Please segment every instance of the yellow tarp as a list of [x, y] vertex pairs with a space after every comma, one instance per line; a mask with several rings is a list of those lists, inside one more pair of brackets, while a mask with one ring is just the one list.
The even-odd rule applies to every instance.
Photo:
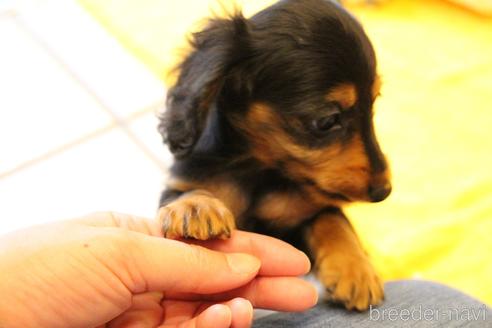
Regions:
[[[377, 50], [380, 70], [384, 80], [383, 95], [377, 103], [376, 124], [381, 143], [391, 162], [394, 180], [394, 194], [382, 204], [355, 205], [348, 211], [383, 277], [389, 279], [416, 277], [443, 282], [469, 293], [492, 305], [492, 49], [492, 20], [437, 0], [389, 0], [379, 6], [354, 8], [354, 12], [362, 21]], [[175, 48], [183, 45], [183, 35], [193, 23], [207, 15], [213, 1], [195, 0], [79, 0], [113, 35], [163, 80], [167, 70], [174, 65], [179, 55]], [[267, 0], [242, 1], [247, 15], [272, 2]]]

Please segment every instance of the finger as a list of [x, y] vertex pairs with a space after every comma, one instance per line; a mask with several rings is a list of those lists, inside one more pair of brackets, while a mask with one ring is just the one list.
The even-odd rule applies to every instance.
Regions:
[[163, 310], [161, 304], [163, 293], [153, 292], [155, 293], [147, 293], [135, 295], [132, 298], [132, 306], [124, 312], [124, 313], [107, 324], [107, 328], [120, 327], [155, 327], [161, 323], [163, 314]]
[[162, 301], [162, 307], [164, 310], [164, 315], [162, 323], [158, 328], [183, 327], [215, 327], [221, 327], [228, 328], [231, 326], [232, 318], [231, 308], [226, 304], [218, 304], [198, 302], [172, 301]]
[[237, 289], [221, 293], [208, 295], [170, 293], [165, 296], [169, 299], [176, 299], [194, 301], [219, 302], [235, 298], [243, 298], [248, 300], [252, 304], [254, 308], [260, 308], [281, 311], [303, 311], [310, 308], [316, 304], [318, 299], [317, 289], [307, 281], [298, 278], [290, 277], [259, 277], [248, 284]]
[[199, 316], [192, 320], [191, 328], [230, 328], [232, 320], [232, 316], [231, 309], [226, 305], [221, 304], [217, 304], [211, 306], [198, 315]]
[[304, 280], [298, 278], [286, 277], [275, 278], [267, 277], [260, 277], [247, 285], [230, 292], [230, 295], [222, 295], [228, 297], [242, 297], [249, 300], [255, 308], [260, 308], [281, 311], [293, 312], [306, 310], [316, 305], [318, 298], [317, 290], [312, 284]]
[[[234, 231], [232, 237], [227, 240], [212, 240], [208, 241], [180, 240], [184, 242], [199, 245], [222, 252], [228, 252], [247, 253], [259, 258], [262, 263], [259, 274], [266, 276], [294, 276], [303, 275], [310, 271], [310, 262], [306, 255], [292, 246], [275, 238], [250, 232], [238, 231]], [[138, 232], [158, 237], [163, 237], [162, 232], [156, 221], [129, 215], [111, 212], [102, 212], [90, 215], [82, 219], [76, 220], [77, 222], [99, 227], [111, 227], [122, 228], [126, 230]]]
[[162, 231], [155, 220], [148, 219], [136, 216], [112, 212], [99, 212], [91, 214], [79, 219], [72, 220], [71, 222], [87, 225], [97, 227], [108, 227], [121, 228], [130, 231], [138, 232], [157, 237], [163, 237]]
[[307, 274], [310, 270], [310, 261], [306, 255], [292, 246], [278, 239], [267, 236], [249, 232], [239, 231], [234, 231], [230, 239], [226, 240], [194, 241], [185, 241], [187, 242], [203, 246], [207, 248], [223, 252], [234, 252], [247, 253], [253, 255], [262, 261], [262, 265], [258, 274], [264, 276], [297, 276]]
[[259, 260], [251, 255], [239, 253], [222, 253], [194, 245], [189, 245], [178, 241], [153, 237], [138, 233], [115, 231], [119, 236], [118, 249], [125, 251], [118, 268], [111, 268], [121, 279], [126, 278], [127, 285], [133, 293], [140, 293], [148, 291], [156, 291], [177, 292], [205, 294], [221, 292], [239, 287], [251, 281], [257, 274], [261, 264]]
[[242, 298], [236, 298], [226, 303], [231, 310], [232, 315], [232, 319], [231, 328], [247, 328], [251, 327], [253, 319], [253, 307], [251, 303], [247, 300]]
[[[237, 298], [232, 300], [216, 304], [208, 302], [171, 301], [166, 300], [162, 302], [162, 308], [164, 308], [165, 314], [163, 322], [160, 327], [170, 327], [183, 326], [187, 327], [202, 326], [220, 327], [222, 324], [226, 327], [239, 328], [246, 328], [251, 327], [253, 315], [253, 309], [248, 300]], [[212, 317], [211, 323], [209, 323], [208, 316]], [[225, 319], [221, 324], [221, 320]], [[222, 316], [219, 320], [216, 319]]]

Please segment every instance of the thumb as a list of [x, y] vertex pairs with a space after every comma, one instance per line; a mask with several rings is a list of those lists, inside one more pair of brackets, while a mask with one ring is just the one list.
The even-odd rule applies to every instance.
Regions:
[[156, 291], [208, 294], [221, 292], [243, 286], [254, 278], [258, 273], [261, 263], [259, 259], [248, 254], [238, 253], [226, 253], [210, 250], [201, 246], [191, 245], [179, 241], [150, 236], [134, 232], [125, 232], [130, 240], [129, 252], [124, 257], [131, 256], [132, 266], [124, 263], [123, 268], [137, 272], [130, 272], [130, 276], [137, 277], [142, 280], [135, 284], [133, 292]]

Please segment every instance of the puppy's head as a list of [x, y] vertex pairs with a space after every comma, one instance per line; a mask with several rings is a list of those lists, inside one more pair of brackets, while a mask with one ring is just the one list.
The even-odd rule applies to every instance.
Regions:
[[284, 0], [260, 12], [248, 20], [237, 14], [228, 19], [214, 19], [202, 32], [195, 34], [193, 44], [194, 49], [182, 64], [178, 81], [168, 94], [167, 110], [160, 127], [165, 138], [177, 158], [185, 158], [191, 154], [224, 151], [232, 147], [245, 147], [246, 151], [266, 167], [280, 169], [290, 178], [302, 185], [319, 199], [334, 202], [358, 200], [381, 201], [391, 192], [387, 163], [376, 140], [372, 119], [372, 107], [380, 87], [373, 48], [363, 30], [354, 18], [338, 5], [329, 0]]

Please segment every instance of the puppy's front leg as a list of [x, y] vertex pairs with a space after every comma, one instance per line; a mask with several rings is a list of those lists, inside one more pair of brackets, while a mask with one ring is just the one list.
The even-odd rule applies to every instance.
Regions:
[[200, 240], [206, 240], [214, 238], [225, 239], [230, 237], [233, 229], [235, 229], [235, 220], [230, 210], [226, 207], [222, 201], [215, 197], [209, 192], [205, 190], [193, 190], [182, 194], [172, 201], [161, 207], [158, 213], [158, 218], [164, 233], [164, 236], [168, 238], [192, 238]]
[[344, 304], [347, 309], [365, 310], [371, 305], [379, 304], [383, 298], [383, 286], [369, 259], [348, 220], [340, 210], [334, 209], [320, 214], [315, 220], [308, 234], [308, 244], [315, 259], [315, 267], [318, 277], [325, 286], [328, 300]]

